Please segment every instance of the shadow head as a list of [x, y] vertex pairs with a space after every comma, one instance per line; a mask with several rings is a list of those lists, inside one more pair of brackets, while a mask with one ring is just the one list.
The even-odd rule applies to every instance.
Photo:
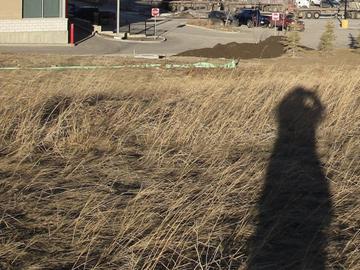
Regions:
[[291, 91], [285, 96], [277, 107], [277, 112], [276, 114], [280, 129], [283, 128], [287, 129], [290, 132], [302, 133], [303, 134], [308, 132], [306, 131], [314, 131], [320, 123], [324, 117], [325, 109], [322, 104], [319, 98], [315, 92], [301, 87], [297, 87]]

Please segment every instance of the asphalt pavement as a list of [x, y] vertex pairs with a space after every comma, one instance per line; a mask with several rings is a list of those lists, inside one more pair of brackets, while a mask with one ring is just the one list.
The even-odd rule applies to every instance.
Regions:
[[[162, 35], [168, 39], [164, 42], [155, 44], [134, 43], [124, 42], [117, 40], [112, 40], [97, 36], [92, 37], [74, 47], [44, 46], [0, 46], [0, 53], [11, 52], [13, 53], [20, 52], [55, 54], [88, 55], [99, 55], [114, 54], [118, 55], [151, 54], [173, 55], [188, 50], [208, 47], [212, 47], [218, 43], [225, 44], [231, 42], [237, 42], [242, 43], [246, 42], [255, 43], [272, 35], [281, 35], [282, 33], [278, 32], [273, 29], [255, 28], [250, 29], [245, 26], [241, 26], [238, 32], [223, 32], [200, 28], [186, 25], [186, 19], [162, 18], [158, 21], [158, 33]], [[360, 33], [360, 20], [350, 20], [349, 29], [341, 29], [338, 19], [320, 19], [318, 20], [305, 20], [305, 24], [306, 30], [301, 33], [301, 43], [306, 46], [312, 48], [317, 48], [322, 32], [324, 32], [326, 23], [330, 20], [334, 22], [335, 26], [336, 40], [334, 45], [338, 48], [348, 48], [352, 38], [356, 38]], [[149, 22], [147, 31], [153, 31], [152, 22]], [[121, 29], [125, 30], [129, 27], [125, 26]], [[139, 28], [143, 26], [141, 21]]]

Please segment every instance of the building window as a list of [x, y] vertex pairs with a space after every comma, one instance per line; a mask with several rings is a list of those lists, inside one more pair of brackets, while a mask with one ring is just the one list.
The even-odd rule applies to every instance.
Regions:
[[61, 9], [62, 1], [64, 0], [23, 0], [23, 18], [48, 18], [61, 17], [61, 13], [62, 7]]

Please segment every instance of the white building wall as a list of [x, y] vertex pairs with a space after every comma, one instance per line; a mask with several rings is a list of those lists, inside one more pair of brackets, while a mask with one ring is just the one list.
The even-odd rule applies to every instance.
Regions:
[[0, 44], [68, 44], [68, 20], [65, 16], [65, 0], [60, 1], [60, 18], [22, 18], [22, 0], [0, 0], [0, 2], [6, 9], [4, 10], [0, 10]]
[[41, 31], [45, 32], [52, 31], [67, 31], [68, 23], [67, 19], [63, 18], [30, 18], [32, 19], [10, 20], [0, 20], [0, 33], [13, 32], [37, 32]]

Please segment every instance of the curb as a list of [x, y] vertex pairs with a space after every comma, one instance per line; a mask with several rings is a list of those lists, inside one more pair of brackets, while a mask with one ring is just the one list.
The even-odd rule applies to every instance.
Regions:
[[153, 40], [145, 41], [129, 40], [120, 38], [116, 38], [111, 36], [98, 33], [96, 33], [96, 36], [100, 37], [104, 39], [119, 42], [128, 43], [132, 43], [149, 44], [159, 44], [166, 41], [167, 40], [165, 37], [161, 36], [157, 37], [161, 39], [162, 40]]

